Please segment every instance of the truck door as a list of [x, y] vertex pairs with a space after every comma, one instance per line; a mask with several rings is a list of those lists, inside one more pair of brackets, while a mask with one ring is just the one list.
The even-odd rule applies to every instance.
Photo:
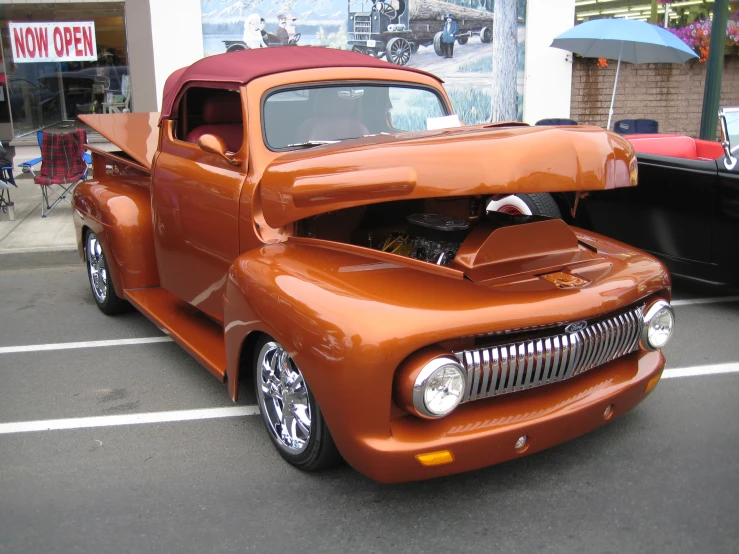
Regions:
[[[153, 204], [155, 244], [161, 287], [219, 320], [223, 319], [223, 294], [228, 268], [239, 253], [238, 210], [240, 193], [245, 179], [246, 169], [243, 121], [243, 104], [239, 89], [229, 90], [190, 87], [173, 111], [178, 120], [165, 120], [162, 124], [160, 151], [153, 168]], [[198, 145], [198, 139], [204, 135], [215, 135], [224, 142], [233, 159], [228, 160], [217, 154], [204, 151]]]

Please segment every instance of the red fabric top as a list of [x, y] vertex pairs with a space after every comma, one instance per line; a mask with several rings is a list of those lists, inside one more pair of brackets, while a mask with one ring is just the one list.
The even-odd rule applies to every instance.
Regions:
[[284, 46], [280, 47], [244, 50], [206, 57], [185, 68], [180, 69], [171, 74], [165, 83], [161, 115], [162, 119], [170, 117], [174, 103], [181, 89], [187, 82], [198, 82], [207, 86], [219, 83], [245, 84], [256, 78], [271, 74], [288, 71], [329, 67], [369, 67], [390, 68], [418, 73], [429, 76], [442, 82], [437, 76], [421, 70], [399, 66], [380, 60], [368, 55], [335, 49], [315, 47]]

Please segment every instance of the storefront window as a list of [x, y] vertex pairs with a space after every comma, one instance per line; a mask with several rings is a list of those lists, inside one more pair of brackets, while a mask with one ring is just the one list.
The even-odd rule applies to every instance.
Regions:
[[[130, 109], [131, 99], [124, 19], [124, 4], [120, 2], [99, 2], [101, 3], [6, 4], [0, 5], [0, 30], [4, 76], [4, 90], [0, 98], [0, 139], [12, 139], [66, 121], [75, 120], [78, 114], [87, 113], [122, 112]], [[33, 61], [47, 52], [52, 58], [56, 47], [56, 53], [62, 52], [63, 61]], [[91, 26], [85, 27], [74, 22], [92, 22]]]

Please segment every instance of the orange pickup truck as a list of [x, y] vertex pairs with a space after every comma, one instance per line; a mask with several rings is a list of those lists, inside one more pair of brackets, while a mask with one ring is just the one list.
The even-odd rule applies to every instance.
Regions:
[[636, 185], [636, 163], [631, 145], [619, 136], [594, 127], [531, 127], [518, 123], [456, 127], [451, 104], [438, 77], [357, 54], [323, 48], [287, 48], [238, 51], [206, 58], [174, 73], [166, 82], [162, 112], [81, 116], [84, 121], [121, 148], [116, 152], [93, 151], [93, 177], [76, 187], [73, 204], [80, 254], [86, 263], [93, 295], [102, 312], [113, 314], [134, 305], [226, 385], [232, 400], [238, 401], [239, 381], [252, 382], [267, 432], [282, 457], [304, 471], [327, 467], [342, 459], [378, 482], [417, 480], [471, 470], [533, 453], [586, 433], [635, 407], [657, 384], [665, 362], [661, 352], [673, 329], [670, 275], [659, 261], [644, 253], [552, 217], [506, 213], [489, 209], [514, 193], [538, 199], [543, 193], [593, 191]]

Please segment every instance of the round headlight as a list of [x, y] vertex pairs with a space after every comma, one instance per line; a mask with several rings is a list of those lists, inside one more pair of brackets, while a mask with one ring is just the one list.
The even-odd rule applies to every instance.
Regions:
[[425, 365], [416, 378], [413, 390], [413, 402], [415, 410], [422, 416], [432, 418], [442, 417], [452, 412], [459, 404], [464, 393], [466, 382], [464, 369], [456, 359], [443, 357], [434, 359]]
[[671, 306], [666, 301], [660, 300], [650, 306], [646, 312], [644, 318], [644, 326], [641, 335], [641, 341], [642, 347], [648, 350], [656, 350], [664, 347], [670, 338], [674, 327], [674, 312]]

